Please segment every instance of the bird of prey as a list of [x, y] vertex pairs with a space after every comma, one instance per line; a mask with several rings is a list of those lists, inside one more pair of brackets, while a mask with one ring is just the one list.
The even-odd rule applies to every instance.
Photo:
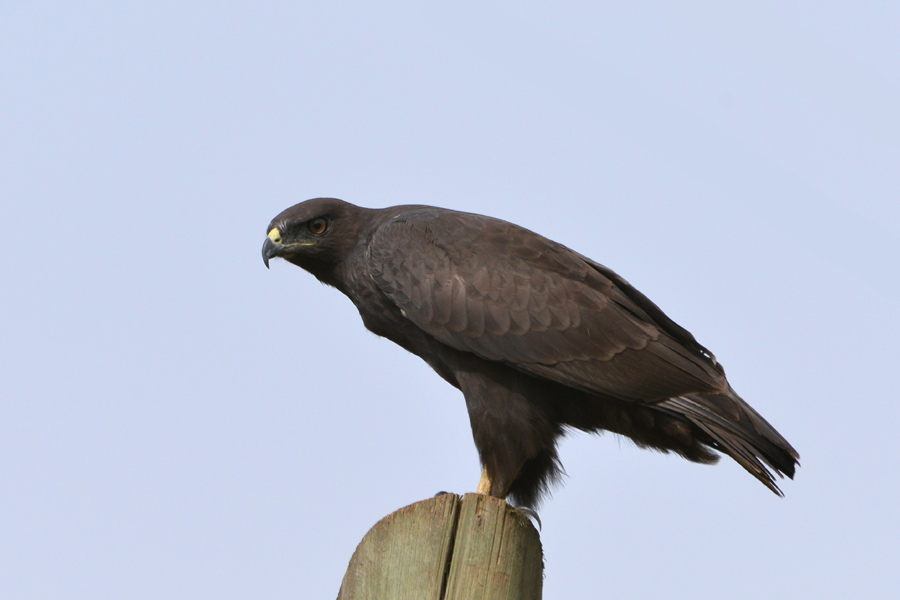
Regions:
[[345, 294], [357, 307], [365, 327], [421, 357], [444, 379], [463, 393], [483, 471], [477, 492], [510, 499], [522, 506], [534, 506], [563, 473], [555, 445], [566, 430], [609, 431], [632, 439], [638, 446], [677, 454], [698, 463], [715, 463], [720, 452], [728, 455], [775, 493], [781, 495], [773, 475], [793, 477], [799, 456], [791, 445], [732, 389], [717, 358], [645, 296], [610, 269], [562, 245], [522, 227], [495, 218], [422, 205], [369, 209], [331, 198], [314, 198], [287, 209], [270, 221], [261, 254], [267, 267], [271, 258], [281, 257]]

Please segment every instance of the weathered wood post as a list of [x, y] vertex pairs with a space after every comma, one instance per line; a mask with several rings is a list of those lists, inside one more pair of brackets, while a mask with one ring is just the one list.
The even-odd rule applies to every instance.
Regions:
[[542, 591], [543, 560], [539, 534], [526, 515], [511, 507], [503, 500], [479, 494], [467, 494], [462, 498], [454, 494], [444, 494], [434, 498], [412, 504], [389, 515], [376, 524], [361, 541], [351, 560], [340, 589], [338, 600], [540, 600]]

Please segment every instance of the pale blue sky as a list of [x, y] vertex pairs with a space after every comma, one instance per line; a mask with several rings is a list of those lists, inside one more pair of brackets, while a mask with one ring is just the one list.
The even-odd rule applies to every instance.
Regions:
[[569, 478], [542, 507], [546, 598], [896, 598], [900, 587], [900, 455], [898, 451], [900, 334], [900, 4], [881, 2], [762, 2], [727, 8], [721, 3], [458, 3], [437, 10], [418, 3], [98, 3], [5, 2], [0, 5], [0, 273], [0, 597], [7, 599], [334, 598], [353, 549], [371, 525], [391, 511], [440, 491], [473, 491], [480, 472], [462, 397], [415, 357], [365, 331], [349, 300], [280, 260], [267, 272], [258, 254], [271, 216], [302, 199], [327, 194], [369, 207], [422, 202], [506, 218], [557, 240], [620, 272], [719, 357], [736, 389], [800, 450], [802, 467], [779, 500], [728, 458], [712, 468], [641, 450], [612, 436], [573, 435], [560, 448]]

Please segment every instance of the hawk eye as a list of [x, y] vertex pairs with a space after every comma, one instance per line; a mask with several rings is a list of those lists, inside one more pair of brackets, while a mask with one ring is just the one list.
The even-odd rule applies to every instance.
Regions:
[[308, 227], [310, 232], [315, 235], [319, 235], [323, 233], [327, 226], [327, 221], [323, 218], [316, 218], [309, 223]]

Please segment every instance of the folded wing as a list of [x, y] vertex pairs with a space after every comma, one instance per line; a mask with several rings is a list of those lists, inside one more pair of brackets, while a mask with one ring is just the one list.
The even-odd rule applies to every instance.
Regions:
[[397, 217], [378, 228], [369, 242], [367, 256], [369, 273], [380, 289], [420, 328], [447, 345], [580, 390], [619, 399], [656, 402], [689, 393], [725, 391], [729, 388], [720, 365], [689, 333], [670, 320], [654, 304], [611, 271], [561, 245], [525, 229], [497, 219], [433, 208], [418, 208]]

